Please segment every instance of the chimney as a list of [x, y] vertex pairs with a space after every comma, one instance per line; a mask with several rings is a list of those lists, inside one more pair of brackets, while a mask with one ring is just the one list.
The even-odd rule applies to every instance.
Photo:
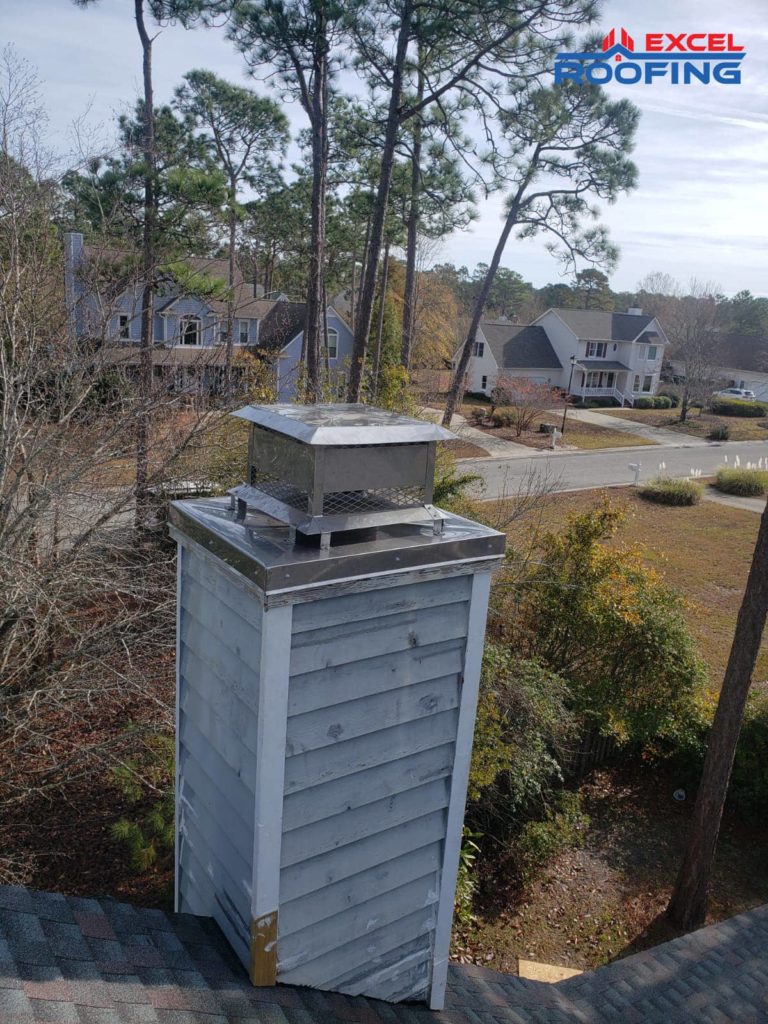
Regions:
[[358, 405], [248, 406], [234, 414], [250, 423], [248, 480], [224, 498], [173, 502], [170, 510], [171, 532], [178, 544], [177, 773], [176, 907], [181, 911], [215, 918], [257, 985], [292, 984], [387, 1000], [422, 1000], [436, 1010], [443, 1006], [453, 908], [491, 572], [502, 561], [504, 535], [432, 506], [436, 443], [454, 436], [433, 424]]
[[629, 307], [626, 312], [630, 315], [640, 316], [643, 315], [643, 310], [639, 307]]

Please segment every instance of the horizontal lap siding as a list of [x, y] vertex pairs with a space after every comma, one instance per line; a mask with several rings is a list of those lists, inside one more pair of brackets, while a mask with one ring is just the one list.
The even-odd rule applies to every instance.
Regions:
[[460, 576], [319, 600], [294, 607], [286, 753], [278, 951], [279, 981], [390, 999], [423, 998], [430, 983], [432, 950], [459, 704], [471, 577]]
[[215, 918], [243, 962], [248, 963], [251, 902], [255, 767], [261, 608], [252, 596], [240, 590], [227, 575], [187, 549], [183, 554], [179, 617], [179, 767], [179, 887], [180, 909]]

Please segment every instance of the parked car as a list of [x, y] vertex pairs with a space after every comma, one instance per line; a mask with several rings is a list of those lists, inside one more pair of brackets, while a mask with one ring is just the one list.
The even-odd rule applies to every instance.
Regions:
[[730, 387], [725, 389], [715, 392], [715, 396], [747, 400], [753, 400], [756, 398], [754, 391], [742, 388]]

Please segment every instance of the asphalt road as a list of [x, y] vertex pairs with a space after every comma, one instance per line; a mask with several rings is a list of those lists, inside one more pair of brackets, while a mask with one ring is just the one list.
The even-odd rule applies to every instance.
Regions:
[[676, 477], [689, 477], [692, 469], [701, 470], [704, 476], [710, 475], [727, 460], [732, 466], [738, 456], [743, 466], [750, 461], [756, 463], [761, 458], [768, 463], [768, 440], [697, 446], [624, 448], [619, 450], [575, 452], [538, 452], [530, 457], [476, 459], [461, 460], [461, 470], [477, 473], [486, 484], [483, 490], [476, 489], [476, 495], [488, 499], [509, 496], [528, 489], [531, 481], [535, 478], [539, 487], [546, 480], [548, 489], [560, 491], [588, 489], [630, 484], [634, 482], [636, 472], [629, 468], [630, 464], [640, 463], [639, 480], [647, 480], [659, 474], [661, 462], [665, 464], [664, 474]]

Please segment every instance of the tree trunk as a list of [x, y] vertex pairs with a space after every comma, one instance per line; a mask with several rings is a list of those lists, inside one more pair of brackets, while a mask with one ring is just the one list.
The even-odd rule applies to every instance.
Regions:
[[351, 327], [354, 332], [355, 314], [355, 297], [356, 269], [357, 255], [356, 248], [353, 247], [352, 254], [350, 299], [349, 318]]
[[[414, 122], [411, 161], [410, 202], [407, 229], [406, 260], [402, 328], [401, 364], [408, 370], [410, 366], [415, 326], [416, 264], [418, 229], [420, 214], [422, 131], [421, 117], [417, 115]], [[417, 103], [422, 102], [424, 91], [424, 75], [420, 60], [419, 63], [417, 86]]]
[[679, 421], [682, 423], [686, 422], [689, 410], [689, 405], [690, 399], [688, 387], [684, 387], [681, 398], [680, 414]]
[[378, 260], [382, 245], [384, 225], [387, 212], [389, 193], [401, 115], [403, 72], [412, 28], [413, 10], [412, 0], [404, 0], [392, 76], [392, 83], [376, 198], [372, 215], [370, 243], [362, 275], [361, 290], [356, 319], [348, 392], [348, 402], [359, 402], [368, 341], [371, 327], [375, 292]]
[[136, 449], [135, 524], [138, 531], [147, 527], [149, 515], [149, 490], [150, 409], [152, 388], [153, 320], [154, 316], [156, 207], [155, 184], [156, 159], [155, 151], [152, 70], [152, 41], [147, 32], [144, 20], [143, 0], [135, 0], [135, 18], [143, 52], [143, 78], [144, 100], [142, 149], [145, 169], [144, 182], [142, 249], [142, 271], [143, 281], [141, 315], [139, 388], [139, 404], [136, 429]]
[[768, 504], [763, 512], [744, 597], [740, 608], [733, 641], [715, 716], [709, 738], [702, 776], [696, 798], [686, 851], [667, 911], [668, 916], [678, 927], [689, 930], [699, 927], [705, 922], [709, 883], [722, 816], [745, 706], [768, 612]]
[[228, 275], [229, 293], [227, 302], [226, 340], [224, 382], [225, 397], [230, 399], [232, 392], [232, 363], [234, 340], [234, 300], [234, 290], [236, 271], [236, 232], [237, 218], [235, 209], [236, 181], [230, 177], [230, 199], [228, 252]]
[[313, 403], [317, 401], [320, 388], [320, 358], [322, 323], [322, 299], [325, 256], [325, 229], [328, 149], [327, 128], [327, 77], [328, 73], [327, 40], [325, 36], [325, 22], [321, 19], [316, 43], [311, 116], [312, 162], [311, 236], [304, 339], [307, 380], [306, 401]]
[[519, 209], [519, 198], [512, 203], [503, 230], [479, 292], [474, 303], [472, 317], [453, 380], [448, 394], [442, 422], [442, 426], [449, 427], [457, 407], [463, 398], [464, 380], [481, 318], [486, 305], [501, 258], [510, 234], [517, 220]]
[[373, 390], [374, 398], [378, 395], [379, 387], [379, 375], [380, 371], [384, 316], [389, 263], [389, 241], [386, 241], [381, 273], [381, 279], [379, 297], [379, 305], [377, 321], [376, 342], [373, 377]]

